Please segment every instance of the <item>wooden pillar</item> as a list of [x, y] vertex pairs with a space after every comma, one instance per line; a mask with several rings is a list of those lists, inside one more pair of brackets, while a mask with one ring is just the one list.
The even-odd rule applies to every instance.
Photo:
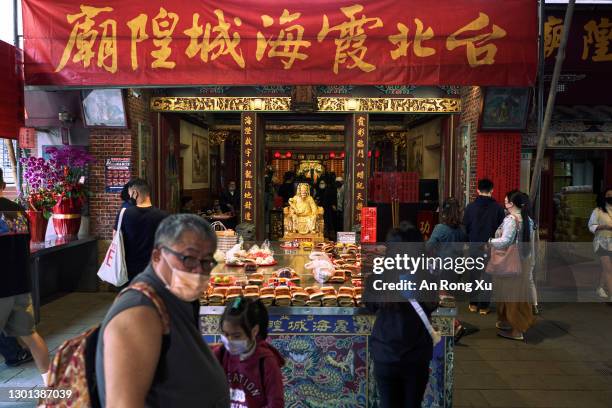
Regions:
[[345, 129], [345, 151], [347, 159], [346, 163], [347, 167], [346, 172], [344, 218], [345, 230], [353, 230], [356, 226], [361, 224], [361, 209], [367, 205], [367, 184], [368, 176], [367, 172], [368, 132], [368, 125], [369, 119], [367, 113], [356, 113], [348, 116]]
[[263, 240], [265, 236], [264, 213], [264, 153], [264, 123], [263, 118], [259, 114], [252, 112], [244, 112], [241, 116], [241, 183], [240, 187], [241, 199], [241, 222], [250, 223], [255, 226], [255, 236], [258, 241]]

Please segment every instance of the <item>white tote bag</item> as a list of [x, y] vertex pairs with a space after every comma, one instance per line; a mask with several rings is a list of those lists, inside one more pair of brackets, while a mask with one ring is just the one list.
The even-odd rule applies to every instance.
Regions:
[[122, 286], [128, 282], [128, 275], [126, 266], [123, 239], [121, 229], [123, 216], [126, 209], [125, 208], [121, 210], [115, 235], [107, 252], [103, 262], [99, 269], [98, 274], [99, 278], [117, 287]]
[[417, 301], [411, 298], [410, 303], [417, 314], [428, 331], [432, 339], [433, 344], [434, 348], [442, 339], [440, 332], [436, 331], [431, 324], [425, 312]]

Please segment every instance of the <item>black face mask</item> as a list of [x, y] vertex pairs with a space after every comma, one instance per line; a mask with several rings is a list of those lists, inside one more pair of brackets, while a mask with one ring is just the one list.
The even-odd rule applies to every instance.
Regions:
[[612, 205], [612, 197], [606, 197], [605, 200], [607, 204]]

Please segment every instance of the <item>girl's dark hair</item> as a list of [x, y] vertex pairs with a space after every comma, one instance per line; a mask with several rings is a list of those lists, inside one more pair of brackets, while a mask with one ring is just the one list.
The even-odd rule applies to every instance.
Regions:
[[254, 300], [240, 296], [227, 304], [220, 320], [220, 331], [224, 322], [227, 321], [233, 324], [239, 325], [249, 337], [252, 330], [255, 326], [259, 326], [259, 332], [256, 339], [263, 340], [267, 339], [269, 318], [267, 309], [260, 300]]
[[440, 215], [441, 223], [445, 224], [453, 228], [457, 228], [461, 223], [461, 210], [458, 202], [454, 197], [450, 197], [444, 201], [442, 206]]
[[612, 187], [608, 187], [599, 194], [598, 194], [596, 203], [599, 208], [604, 212], [607, 212], [606, 205], [606, 201], [605, 197], [608, 192], [612, 191]]
[[387, 233], [386, 240], [387, 243], [414, 242], [423, 242], [423, 237], [420, 231], [413, 225], [407, 221], [402, 221], [397, 228], [392, 229]]
[[518, 190], [513, 190], [508, 192], [506, 196], [509, 202], [510, 202], [515, 206], [520, 209], [521, 215], [523, 221], [521, 242], [529, 242], [531, 233], [530, 228], [530, 201], [528, 195]]
[[[386, 256], [392, 258], [398, 254], [408, 254], [408, 256], [419, 257], [424, 253], [423, 237], [420, 231], [411, 223], [407, 221], [402, 221], [397, 228], [393, 228], [387, 233], [386, 240]], [[407, 312], [411, 307], [409, 302], [402, 296], [401, 292], [395, 291], [385, 291], [377, 302], [369, 302], [382, 310], [391, 311], [398, 311]], [[399, 280], [401, 275], [406, 272], [396, 269], [384, 271], [385, 281], [391, 282], [395, 282]], [[373, 284], [372, 280], [375, 279], [375, 275], [369, 274], [367, 278], [366, 288], [371, 288]], [[414, 278], [416, 281], [421, 277], [418, 271]]]

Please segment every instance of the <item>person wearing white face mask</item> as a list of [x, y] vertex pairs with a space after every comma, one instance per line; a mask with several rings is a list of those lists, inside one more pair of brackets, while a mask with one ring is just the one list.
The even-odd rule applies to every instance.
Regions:
[[241, 296], [235, 299], [227, 305], [220, 319], [220, 328], [222, 345], [215, 348], [214, 353], [226, 373], [230, 388], [231, 408], [284, 408], [283, 378], [281, 371], [284, 361], [278, 350], [266, 341], [269, 321], [267, 309], [260, 300], [254, 301]]
[[101, 326], [96, 353], [96, 374], [100, 402], [102, 407], [142, 407], [146, 406], [175, 407], [192, 406], [216, 408], [229, 406], [229, 391], [223, 370], [209, 348], [204, 342], [198, 328], [197, 312], [198, 308], [197, 300], [207, 287], [211, 271], [216, 264], [213, 257], [216, 247], [216, 235], [208, 223], [200, 217], [188, 214], [177, 214], [164, 219], [157, 230], [150, 264], [131, 284], [142, 282], [154, 290], [168, 313], [161, 317], [151, 299], [137, 290], [128, 290], [117, 299], [110, 309]]

